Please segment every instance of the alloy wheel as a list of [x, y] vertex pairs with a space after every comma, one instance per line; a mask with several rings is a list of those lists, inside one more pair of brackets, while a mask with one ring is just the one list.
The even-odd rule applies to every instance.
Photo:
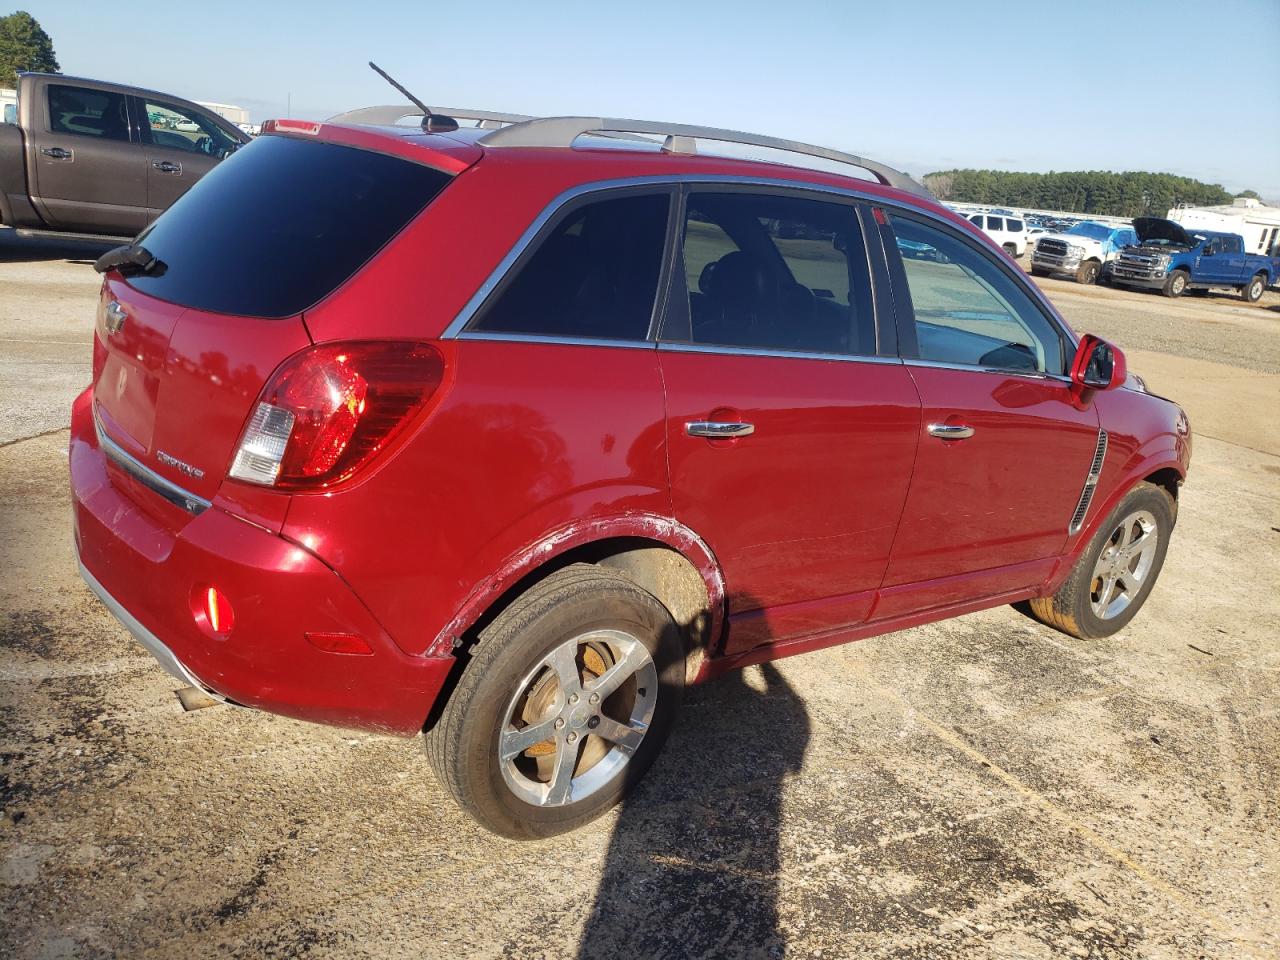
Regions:
[[1127, 515], [1113, 530], [1095, 564], [1090, 587], [1090, 602], [1094, 615], [1101, 620], [1112, 619], [1128, 608], [1140, 592], [1155, 562], [1159, 538], [1159, 531], [1155, 516], [1145, 509]]
[[562, 806], [583, 800], [609, 784], [641, 745], [652, 721], [658, 697], [658, 674], [650, 652], [638, 638], [617, 629], [600, 629], [584, 633], [553, 648], [522, 678], [506, 707], [498, 737], [498, 760], [504, 781], [517, 797], [535, 806]]

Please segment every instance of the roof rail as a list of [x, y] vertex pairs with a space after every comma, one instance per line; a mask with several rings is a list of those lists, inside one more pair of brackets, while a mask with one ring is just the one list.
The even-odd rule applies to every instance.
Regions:
[[[629, 139], [643, 140], [637, 134], [666, 137], [661, 149], [667, 152], [689, 154], [696, 153], [696, 140], [701, 139], [759, 147], [815, 157], [858, 167], [872, 174], [880, 183], [930, 199], [935, 199], [926, 188], [907, 174], [873, 160], [821, 146], [727, 129], [678, 124], [610, 118], [580, 117], [553, 117], [537, 118], [524, 115], [433, 106], [431, 111], [457, 119], [477, 121], [479, 128], [490, 130], [477, 141], [487, 147], [571, 147], [578, 137], [590, 133]], [[407, 116], [421, 116], [421, 109], [405, 104], [364, 107], [331, 117], [329, 122], [378, 125], [395, 123]]]
[[610, 118], [566, 117], [552, 117], [528, 120], [501, 127], [481, 137], [479, 142], [487, 147], [569, 147], [580, 136], [589, 133], [626, 133], [665, 136], [663, 150], [673, 153], [695, 153], [697, 139], [702, 139], [760, 147], [811, 156], [858, 167], [867, 171], [883, 184], [931, 199], [932, 195], [926, 188], [906, 174], [883, 164], [852, 154], [801, 142], [712, 127]]
[[[367, 125], [393, 125], [405, 117], [422, 117], [422, 110], [408, 103], [401, 105], [384, 105], [359, 108], [330, 117], [328, 122]], [[495, 129], [502, 125], [522, 123], [537, 119], [528, 115], [511, 114], [462, 108], [432, 107], [432, 112], [457, 119], [477, 121], [481, 128]]]

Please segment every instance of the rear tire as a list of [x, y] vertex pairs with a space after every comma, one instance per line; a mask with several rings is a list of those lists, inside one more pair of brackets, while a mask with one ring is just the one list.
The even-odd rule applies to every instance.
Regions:
[[1099, 262], [1095, 260], [1090, 260], [1081, 264], [1077, 270], [1075, 278], [1077, 283], [1088, 285], [1092, 285], [1096, 283], [1101, 273], [1101, 266]]
[[438, 779], [459, 805], [489, 831], [516, 839], [544, 838], [570, 830], [597, 818], [617, 803], [648, 768], [660, 750], [678, 710], [684, 687], [685, 665], [681, 635], [667, 608], [625, 575], [587, 564], [576, 564], [552, 574], [519, 597], [482, 631], [472, 656], [437, 723], [426, 735], [426, 751]]
[[1161, 292], [1167, 297], [1174, 298], [1180, 297], [1187, 290], [1188, 274], [1185, 270], [1176, 270], [1168, 275]]
[[1240, 295], [1243, 300], [1247, 302], [1254, 303], [1261, 299], [1267, 285], [1267, 276], [1263, 273], [1259, 272], [1243, 287], [1241, 288]]
[[1019, 259], [1020, 255], [1017, 251], [1016, 245], [1012, 243], [1007, 243], [1002, 246], [1003, 248], [1010, 257], [1014, 259]]
[[1110, 636], [1128, 624], [1144, 604], [1161, 571], [1176, 516], [1173, 500], [1165, 490], [1144, 481], [1133, 488], [1106, 518], [1058, 591], [1050, 597], [1031, 599], [1029, 606], [1034, 616], [1043, 623], [1078, 639], [1097, 639]]

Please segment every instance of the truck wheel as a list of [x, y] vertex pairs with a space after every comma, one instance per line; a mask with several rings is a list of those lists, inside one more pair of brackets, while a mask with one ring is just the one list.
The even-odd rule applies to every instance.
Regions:
[[1006, 243], [1002, 247], [1010, 257], [1016, 260], [1020, 256], [1017, 251], [1016, 245], [1012, 243]]
[[1075, 281], [1081, 284], [1091, 285], [1096, 283], [1101, 273], [1101, 266], [1097, 260], [1090, 260], [1081, 264], [1076, 273]]
[[1266, 289], [1267, 282], [1267, 278], [1265, 274], [1260, 272], [1253, 277], [1241, 290], [1240, 294], [1242, 299], [1251, 303], [1259, 301]]
[[1172, 501], [1164, 490], [1144, 481], [1133, 488], [1107, 517], [1059, 590], [1051, 597], [1031, 599], [1030, 606], [1033, 615], [1044, 624], [1081, 639], [1096, 639], [1110, 636], [1124, 627], [1143, 606], [1162, 568], [1175, 517]]
[[681, 635], [668, 610], [653, 596], [624, 575], [588, 564], [576, 564], [552, 574], [518, 598], [482, 631], [474, 652], [440, 718], [426, 736], [426, 751], [438, 779], [459, 805], [490, 831], [516, 839], [542, 838], [565, 832], [595, 819], [617, 803], [641, 777], [660, 750], [676, 714], [684, 685], [685, 665]]
[[1182, 270], [1176, 270], [1168, 275], [1161, 292], [1168, 297], [1175, 298], [1179, 297], [1186, 291], [1188, 279], [1188, 275], [1186, 271]]

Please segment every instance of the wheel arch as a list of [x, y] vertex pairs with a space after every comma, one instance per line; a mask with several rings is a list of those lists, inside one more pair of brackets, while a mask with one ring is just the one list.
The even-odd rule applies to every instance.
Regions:
[[1129, 465], [1121, 479], [1107, 490], [1105, 496], [1092, 502], [1087, 513], [1087, 522], [1071, 539], [1053, 572], [1041, 588], [1042, 595], [1050, 595], [1058, 589], [1070, 574], [1072, 568], [1097, 533], [1100, 526], [1120, 501], [1140, 483], [1147, 482], [1159, 486], [1169, 497], [1175, 520], [1177, 516], [1179, 486], [1185, 479], [1185, 467], [1177, 457], [1176, 451], [1166, 451], [1148, 457]]
[[709, 548], [696, 533], [671, 518], [647, 514], [630, 514], [566, 525], [510, 556], [497, 572], [475, 587], [452, 619], [432, 641], [427, 654], [445, 655], [474, 641], [479, 632], [519, 596], [552, 573], [574, 563], [594, 563], [620, 572], [654, 595], [669, 610], [687, 638], [691, 676], [718, 639], [724, 623], [724, 582], [720, 567]]

